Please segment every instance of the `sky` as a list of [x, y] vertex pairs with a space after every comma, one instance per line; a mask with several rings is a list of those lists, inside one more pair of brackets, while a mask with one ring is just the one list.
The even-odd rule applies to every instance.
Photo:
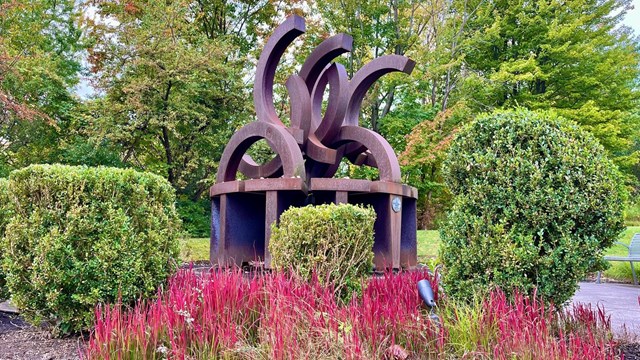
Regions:
[[634, 29], [636, 35], [640, 37], [640, 0], [633, 0], [632, 2], [634, 9], [628, 12], [624, 20], [624, 24]]

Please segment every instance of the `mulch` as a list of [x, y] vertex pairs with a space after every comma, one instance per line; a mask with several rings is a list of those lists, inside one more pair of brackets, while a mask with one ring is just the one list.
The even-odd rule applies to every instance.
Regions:
[[640, 343], [628, 343], [630, 344], [625, 344], [620, 346], [620, 350], [624, 355], [624, 359], [627, 360], [640, 360]]
[[0, 360], [70, 360], [80, 359], [79, 355], [85, 341], [80, 337], [52, 338], [48, 331], [30, 325], [26, 323], [17, 315], [0, 312]]

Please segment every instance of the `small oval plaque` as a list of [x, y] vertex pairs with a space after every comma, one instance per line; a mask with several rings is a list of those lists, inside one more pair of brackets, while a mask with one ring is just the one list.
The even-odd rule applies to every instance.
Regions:
[[392, 200], [392, 208], [394, 212], [398, 212], [401, 210], [402, 206], [402, 202], [400, 198], [401, 197], [395, 196]]

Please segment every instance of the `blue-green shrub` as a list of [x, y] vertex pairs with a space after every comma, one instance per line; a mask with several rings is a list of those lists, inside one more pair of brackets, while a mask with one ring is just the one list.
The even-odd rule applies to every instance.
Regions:
[[7, 227], [2, 246], [6, 250], [3, 265], [14, 304], [18, 306], [27, 320], [33, 323], [48, 321], [64, 333], [81, 330], [92, 324], [95, 304], [113, 302], [121, 297], [124, 303], [153, 295], [158, 287], [175, 270], [178, 253], [179, 220], [174, 206], [175, 198], [173, 189], [167, 181], [157, 175], [116, 168], [52, 165], [35, 165], [10, 173], [9, 189], [15, 208], [15, 212]]
[[492, 114], [479, 116], [475, 121], [462, 129], [453, 142], [444, 165], [445, 180], [455, 197], [453, 208], [441, 230], [442, 244], [440, 255], [446, 270], [442, 279], [448, 295], [463, 298], [497, 285], [508, 291], [515, 288], [528, 293], [537, 287], [539, 294], [558, 304], [567, 301], [576, 290], [578, 281], [589, 272], [604, 269], [603, 250], [610, 246], [623, 229], [624, 190], [619, 172], [595, 138], [572, 122], [564, 120], [548, 112], [539, 113], [520, 109], [513, 111], [498, 111]]

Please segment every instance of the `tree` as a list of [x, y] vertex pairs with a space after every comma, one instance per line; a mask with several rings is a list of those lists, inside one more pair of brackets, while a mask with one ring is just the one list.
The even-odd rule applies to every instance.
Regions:
[[248, 119], [247, 96], [243, 82], [243, 62], [235, 61], [231, 55], [238, 51], [229, 37], [213, 30], [211, 22], [202, 12], [205, 7], [201, 1], [195, 5], [189, 1], [154, 2], [132, 1], [125, 3], [106, 1], [100, 3], [95, 19], [88, 22], [90, 37], [94, 42], [90, 50], [93, 69], [97, 78], [97, 86], [106, 96], [95, 101], [94, 136], [115, 142], [121, 147], [123, 161], [127, 164], [164, 175], [179, 193], [195, 201], [207, 189], [217, 169], [217, 162], [225, 144], [235, 128]]
[[[320, 20], [310, 23], [308, 33], [310, 38], [309, 43], [314, 45], [329, 34], [343, 32], [353, 36], [353, 51], [341, 59], [350, 77], [370, 60], [385, 55], [393, 54], [413, 57], [414, 52], [421, 46], [422, 37], [428, 32], [429, 23], [434, 15], [427, 12], [430, 2], [397, 0], [389, 1], [380, 1], [330, 0], [311, 3], [312, 17], [319, 15]], [[382, 119], [393, 110], [394, 106], [402, 102], [397, 93], [420, 76], [415, 74], [409, 77], [404, 74], [390, 74], [376, 83], [363, 103], [362, 124], [379, 132], [382, 125]]]
[[59, 161], [65, 143], [69, 144], [72, 140], [68, 136], [78, 102], [72, 94], [72, 89], [77, 83], [81, 67], [78, 61], [77, 53], [82, 47], [76, 22], [78, 14], [73, 1], [57, 1], [36, 0], [27, 2], [11, 1], [0, 1], [0, 137], [2, 150], [0, 154], [0, 175], [6, 175], [8, 171], [36, 162], [50, 162]]
[[627, 170], [638, 162], [638, 153], [631, 148], [639, 133], [638, 118], [634, 114], [639, 104], [640, 92], [635, 84], [640, 73], [640, 57], [637, 51], [637, 40], [633, 39], [631, 30], [620, 26], [621, 19], [631, 7], [630, 0], [590, 0], [544, 1], [503, 0], [483, 3], [469, 21], [468, 31], [472, 34], [464, 44], [465, 66], [470, 73], [476, 74], [468, 84], [466, 97], [474, 98], [491, 108], [508, 108], [521, 105], [531, 109], [556, 109], [562, 116], [574, 120], [597, 137], [617, 163]]
[[418, 210], [418, 228], [423, 229], [430, 229], [437, 228], [444, 215], [449, 208], [451, 196], [442, 176], [442, 164], [446, 156], [446, 152], [460, 127], [469, 121], [470, 112], [463, 102], [459, 102], [454, 106], [437, 114], [434, 119], [426, 119], [415, 126], [407, 137], [407, 145], [404, 151], [400, 154], [399, 159], [404, 171], [404, 175], [408, 183], [413, 184], [419, 189]]

